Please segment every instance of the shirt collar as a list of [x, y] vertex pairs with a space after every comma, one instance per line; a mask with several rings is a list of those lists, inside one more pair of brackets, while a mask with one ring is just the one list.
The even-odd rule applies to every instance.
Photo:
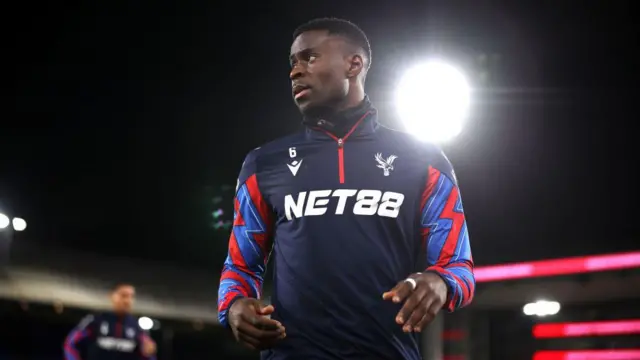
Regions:
[[332, 116], [321, 118], [304, 117], [303, 123], [307, 126], [307, 132], [311, 137], [315, 137], [319, 136], [325, 139], [329, 133], [331, 137], [340, 138], [347, 136], [364, 136], [372, 134], [378, 128], [377, 115], [377, 111], [372, 105], [368, 97], [369, 96], [365, 96], [364, 100], [357, 106], [337, 113]]

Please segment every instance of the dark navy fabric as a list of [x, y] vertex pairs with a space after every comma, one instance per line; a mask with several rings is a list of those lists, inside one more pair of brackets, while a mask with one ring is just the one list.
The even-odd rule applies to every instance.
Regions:
[[400, 306], [382, 300], [382, 294], [415, 271], [434, 271], [443, 277], [449, 289], [445, 310], [452, 311], [469, 303], [473, 296], [475, 285], [468, 234], [460, 196], [452, 166], [438, 147], [418, 141], [413, 136], [378, 125], [376, 110], [366, 102], [362, 106], [344, 114], [340, 122], [306, 119], [303, 131], [271, 142], [249, 153], [241, 169], [235, 201], [235, 219], [220, 284], [218, 304], [220, 322], [228, 327], [228, 308], [240, 297], [260, 297], [268, 258], [274, 256], [274, 286], [271, 301], [275, 308], [273, 317], [284, 324], [288, 336], [274, 348], [261, 354], [263, 359], [421, 359], [416, 334], [405, 334], [394, 321]]

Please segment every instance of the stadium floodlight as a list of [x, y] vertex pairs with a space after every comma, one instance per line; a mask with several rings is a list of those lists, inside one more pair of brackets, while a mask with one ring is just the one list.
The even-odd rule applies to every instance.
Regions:
[[153, 328], [154, 323], [152, 319], [148, 317], [144, 316], [138, 319], [138, 323], [141, 329], [145, 330], [149, 330]]
[[548, 301], [540, 300], [533, 303], [526, 304], [523, 308], [523, 313], [528, 316], [535, 316], [542, 317], [550, 315], [554, 315], [558, 313], [561, 307], [559, 303], [554, 301]]
[[24, 219], [17, 217], [12, 219], [12, 224], [15, 231], [23, 231], [26, 229], [27, 225], [26, 221]]
[[4, 229], [8, 227], [11, 223], [9, 217], [2, 213], [0, 213], [0, 229]]
[[432, 61], [413, 67], [407, 71], [399, 83], [396, 94], [396, 105], [401, 121], [405, 124], [406, 130], [422, 140], [439, 143], [444, 142], [451, 139], [460, 133], [468, 115], [471, 99], [471, 88], [464, 74], [454, 66], [441, 61]]

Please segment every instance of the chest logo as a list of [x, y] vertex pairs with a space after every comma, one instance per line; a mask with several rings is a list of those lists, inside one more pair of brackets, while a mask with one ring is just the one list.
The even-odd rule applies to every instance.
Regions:
[[375, 159], [378, 164], [377, 167], [382, 169], [383, 171], [383, 175], [385, 176], [389, 176], [391, 171], [395, 170], [393, 164], [396, 159], [397, 159], [397, 155], [391, 155], [385, 159], [380, 152], [375, 155]]
[[317, 190], [300, 192], [297, 196], [297, 199], [291, 194], [285, 196], [284, 205], [286, 218], [290, 221], [296, 218], [311, 216], [320, 216], [324, 215], [330, 211], [337, 215], [343, 215], [346, 213], [363, 216], [370, 216], [377, 215], [382, 217], [397, 218], [400, 213], [400, 208], [405, 198], [404, 194], [395, 192], [383, 192], [379, 190], [374, 190], [338, 189], [336, 190]]
[[293, 176], [297, 176], [296, 175], [303, 161], [303, 159], [299, 160], [301, 161], [294, 160], [291, 164], [287, 164], [287, 165]]
[[296, 160], [297, 154], [296, 147], [290, 147], [289, 150], [289, 157], [294, 160], [292, 160], [292, 162], [287, 164], [288, 167], [294, 177], [295, 177], [304, 159]]

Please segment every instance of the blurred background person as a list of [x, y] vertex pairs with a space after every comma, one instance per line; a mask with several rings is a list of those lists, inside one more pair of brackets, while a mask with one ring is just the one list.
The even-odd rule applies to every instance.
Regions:
[[112, 303], [112, 311], [87, 315], [69, 334], [64, 343], [65, 360], [115, 360], [138, 359], [155, 360], [156, 344], [139, 325], [137, 317], [131, 314], [135, 300], [135, 289], [133, 285], [125, 283], [121, 283], [113, 287], [110, 293], [110, 299]]

